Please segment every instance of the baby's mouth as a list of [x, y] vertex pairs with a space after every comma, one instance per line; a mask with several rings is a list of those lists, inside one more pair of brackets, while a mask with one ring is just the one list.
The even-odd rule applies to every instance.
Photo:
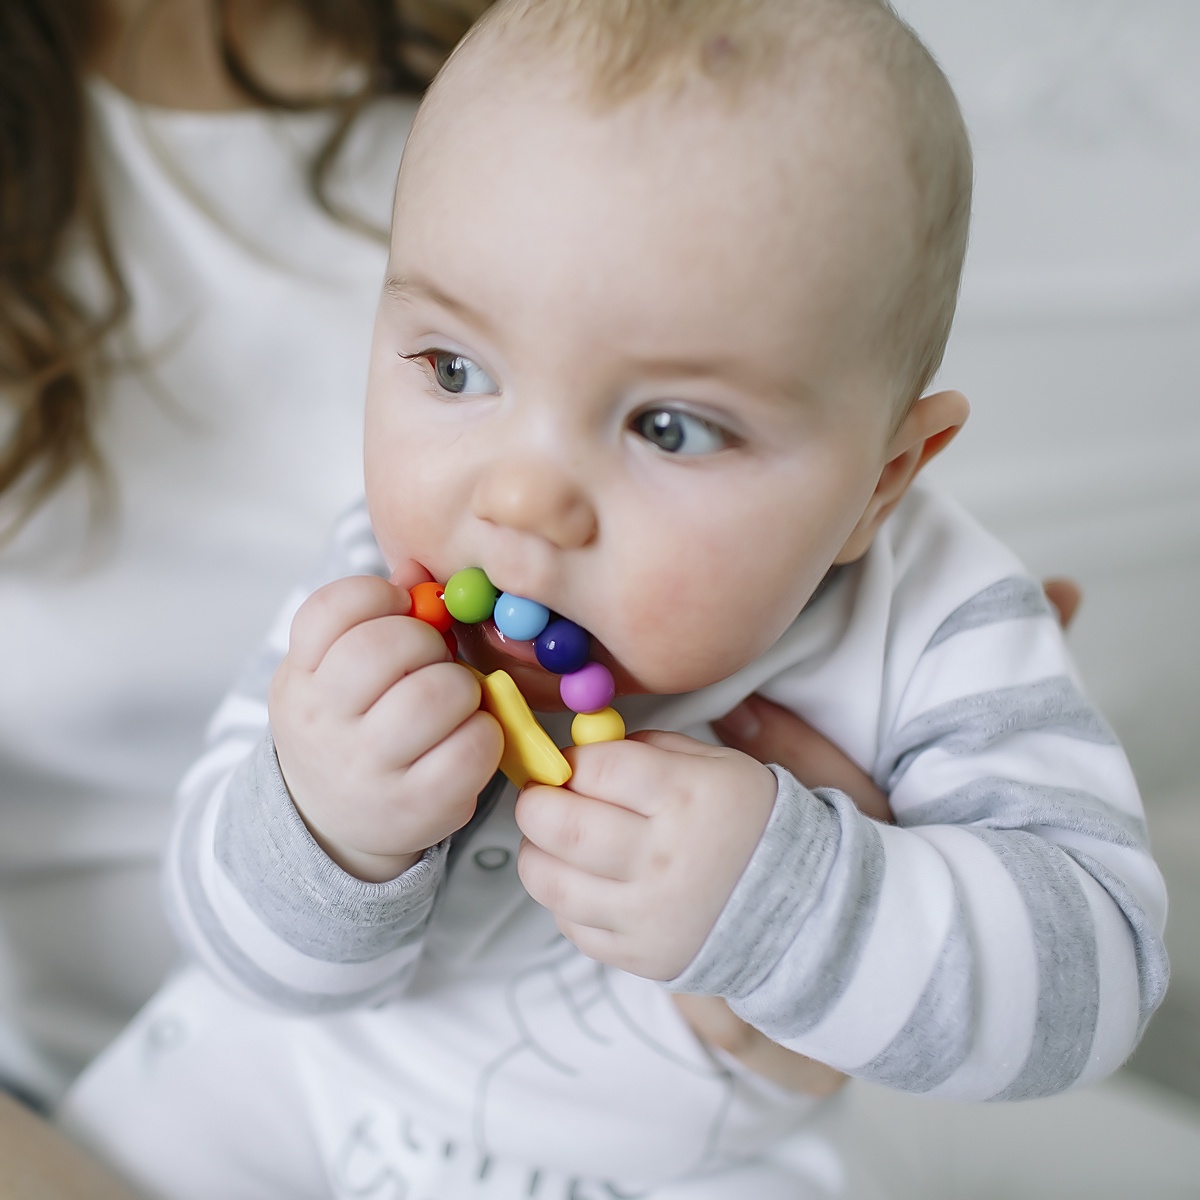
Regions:
[[[546, 669], [537, 661], [534, 643], [505, 637], [490, 618], [477, 624], [455, 623], [454, 629], [461, 659], [485, 674], [501, 669], [508, 673], [532, 709], [541, 712], [559, 712], [568, 710], [560, 695], [561, 675]], [[590, 659], [602, 663], [612, 671], [619, 695], [637, 688], [604, 648], [592, 637]]]
[[507, 637], [497, 629], [491, 618], [485, 621], [469, 625], [456, 622], [454, 628], [461, 658], [484, 674], [499, 670], [507, 671], [532, 709], [544, 712], [564, 711], [566, 707], [560, 696], [560, 676], [547, 670], [538, 663], [533, 641], [517, 641]]
[[486, 644], [495, 654], [519, 663], [532, 664], [544, 671], [537, 662], [535, 643], [530, 640], [522, 641], [506, 636], [496, 625], [492, 618], [474, 627], [481, 633]]

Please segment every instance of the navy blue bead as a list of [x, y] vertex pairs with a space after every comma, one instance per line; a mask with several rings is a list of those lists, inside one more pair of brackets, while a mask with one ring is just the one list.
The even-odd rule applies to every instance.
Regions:
[[558, 674], [569, 674], [578, 670], [587, 663], [590, 651], [590, 635], [582, 627], [564, 618], [556, 618], [550, 622], [534, 642], [535, 652], [538, 661], [545, 669]]

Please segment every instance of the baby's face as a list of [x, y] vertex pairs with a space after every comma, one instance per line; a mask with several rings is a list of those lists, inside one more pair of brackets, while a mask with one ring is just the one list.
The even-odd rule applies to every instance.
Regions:
[[[441, 581], [465, 566], [481, 566], [498, 588], [539, 601], [591, 631], [623, 692], [675, 693], [712, 683], [753, 660], [793, 621], [854, 530], [878, 480], [892, 423], [891, 382], [877, 346], [894, 236], [879, 180], [890, 170], [873, 155], [843, 153], [852, 121], [803, 120], [790, 108], [771, 117], [712, 104], [647, 99], [596, 116], [550, 85], [488, 84], [464, 70], [439, 94], [409, 146], [398, 192], [388, 274], [376, 325], [366, 423], [366, 486], [374, 529], [391, 565], [414, 559]], [[478, 666], [509, 669], [535, 708], [557, 708], [557, 679], [517, 660], [493, 637], [473, 637], [465, 649]]]

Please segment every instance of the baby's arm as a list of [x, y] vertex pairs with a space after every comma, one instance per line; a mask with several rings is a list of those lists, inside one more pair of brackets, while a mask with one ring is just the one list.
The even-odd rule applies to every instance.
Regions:
[[[1101, 1078], [1124, 1061], [1163, 995], [1168, 971], [1161, 936], [1166, 903], [1161, 878], [1147, 850], [1141, 806], [1127, 761], [1110, 730], [1077, 689], [1056, 622], [1032, 581], [1013, 576], [985, 589], [944, 621], [911, 670], [876, 763], [876, 781], [890, 796], [898, 828], [868, 823], [836, 792], [810, 793], [782, 774], [779, 804], [751, 866], [706, 945], [677, 985], [727, 995], [734, 1010], [775, 1040], [856, 1074], [907, 1090], [970, 1099], [1031, 1097]], [[779, 886], [796, 841], [820, 836], [833, 837], [805, 895]], [[759, 962], [735, 961], [747, 937], [767, 952]]]
[[[914, 667], [881, 756], [876, 781], [890, 792], [899, 827], [870, 822], [838, 791], [809, 791], [781, 770], [771, 816], [717, 921], [678, 977], [664, 976], [685, 944], [667, 941], [658, 916], [674, 908], [631, 905], [636, 874], [627, 863], [599, 889], [580, 885], [574, 845], [584, 845], [585, 805], [568, 817], [551, 815], [553, 797], [538, 792], [526, 818], [546, 853], [529, 856], [534, 886], [556, 911], [590, 928], [570, 934], [594, 956], [667, 980], [673, 989], [724, 996], [735, 1013], [782, 1045], [862, 1077], [907, 1090], [973, 1099], [1042, 1095], [1101, 1077], [1123, 1062], [1163, 994], [1167, 972], [1160, 934], [1166, 904], [1159, 875], [1146, 849], [1140, 806], [1127, 763], [1112, 735], [1075, 689], [1055, 621], [1032, 604], [1004, 607], [1028, 581], [1009, 581], [947, 621]], [[670, 868], [700, 915], [711, 911], [712, 888], [725, 886], [699, 856]], [[597, 768], [604, 799], [617, 803], [608, 768]], [[742, 844], [723, 825], [714, 831], [738, 858]], [[752, 828], [760, 819], [756, 784], [745, 817]], [[743, 795], [731, 792], [725, 802], [742, 812]], [[644, 870], [648, 880], [664, 873], [657, 864]], [[659, 785], [652, 806], [669, 794]]]
[[[405, 702], [388, 678], [419, 684], [411, 701], [426, 695], [417, 664], [437, 663], [436, 674], [461, 673], [465, 680], [434, 679], [433, 688], [449, 683], [450, 705], [475, 711], [461, 693], [476, 687], [468, 672], [453, 665], [433, 630], [398, 613], [404, 595], [379, 578], [357, 577], [332, 584], [304, 611], [298, 595], [286, 608], [273, 634], [212, 720], [208, 750], [185, 779], [166, 867], [166, 891], [175, 927], [188, 949], [228, 986], [295, 1011], [321, 1012], [373, 1002], [402, 990], [415, 966], [444, 866], [446, 836], [469, 818], [476, 794], [495, 769], [483, 745], [475, 774], [457, 762], [453, 787], [435, 793], [436, 780], [415, 778], [417, 799], [401, 794], [411, 754], [393, 723]], [[284, 778], [268, 724], [267, 687], [288, 652], [288, 632], [295, 610], [300, 659], [291, 665], [300, 687], [284, 686], [282, 730], [292, 746], [299, 791], [312, 811], [303, 818]], [[362, 509], [342, 521], [325, 578], [383, 568]], [[474, 719], [449, 714], [447, 734]], [[331, 679], [316, 678], [323, 663], [339, 669]]]

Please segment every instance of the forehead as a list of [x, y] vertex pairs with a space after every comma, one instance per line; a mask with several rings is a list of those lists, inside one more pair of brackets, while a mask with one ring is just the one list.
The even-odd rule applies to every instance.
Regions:
[[830, 327], [873, 320], [906, 248], [906, 193], [904, 165], [876, 105], [856, 100], [862, 94], [815, 71], [808, 80], [748, 90], [735, 101], [697, 86], [668, 95], [645, 94], [601, 110], [586, 101], [567, 72], [549, 62], [525, 71], [482, 52], [457, 63], [438, 84], [420, 116], [400, 174], [393, 242], [393, 272], [436, 270], [446, 290], [466, 288], [487, 303], [502, 301], [486, 292], [494, 280], [509, 288], [508, 306], [528, 292], [578, 299], [602, 295], [632, 322], [694, 326], [702, 338], [737, 313], [761, 321], [763, 312], [827, 339]]

